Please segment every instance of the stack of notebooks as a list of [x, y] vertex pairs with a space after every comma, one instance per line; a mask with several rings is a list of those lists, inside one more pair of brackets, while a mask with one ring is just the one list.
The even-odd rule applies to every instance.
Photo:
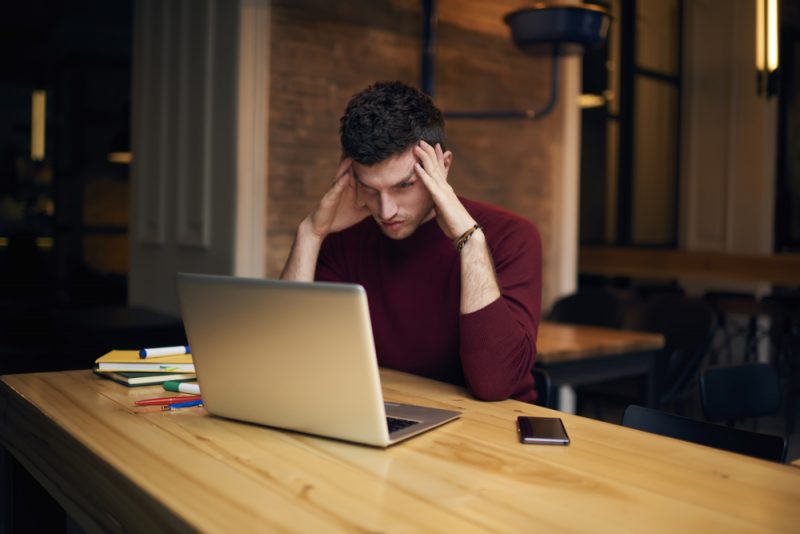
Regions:
[[94, 370], [97, 374], [129, 386], [136, 386], [162, 383], [168, 381], [197, 380], [191, 354], [170, 355], [166, 356], [141, 358], [138, 350], [113, 350], [95, 360]]

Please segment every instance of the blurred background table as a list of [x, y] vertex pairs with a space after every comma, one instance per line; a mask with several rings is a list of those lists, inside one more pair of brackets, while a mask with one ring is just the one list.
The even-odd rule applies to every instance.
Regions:
[[559, 388], [558, 406], [561, 411], [575, 413], [573, 386], [636, 375], [648, 375], [648, 406], [654, 404], [655, 384], [653, 353], [665, 345], [664, 336], [656, 333], [632, 331], [543, 321], [540, 325], [537, 343], [537, 365], [548, 372], [554, 385]]

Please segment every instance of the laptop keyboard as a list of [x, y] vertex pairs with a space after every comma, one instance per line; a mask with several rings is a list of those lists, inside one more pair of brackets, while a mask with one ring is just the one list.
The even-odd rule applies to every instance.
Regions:
[[390, 434], [418, 423], [418, 421], [397, 418], [391, 417], [386, 417], [388, 428]]

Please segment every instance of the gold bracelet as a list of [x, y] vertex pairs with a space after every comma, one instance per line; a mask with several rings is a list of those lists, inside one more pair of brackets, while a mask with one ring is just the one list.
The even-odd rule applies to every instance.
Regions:
[[482, 228], [477, 222], [476, 224], [463, 233], [459, 238], [454, 241], [454, 245], [457, 251], [461, 251], [464, 246], [471, 237], [474, 232]]

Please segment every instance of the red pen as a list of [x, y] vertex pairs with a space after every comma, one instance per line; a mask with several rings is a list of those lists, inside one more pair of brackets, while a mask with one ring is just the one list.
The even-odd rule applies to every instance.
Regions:
[[134, 404], [138, 406], [167, 405], [198, 400], [202, 399], [200, 395], [188, 395], [184, 396], [145, 399], [136, 401]]

